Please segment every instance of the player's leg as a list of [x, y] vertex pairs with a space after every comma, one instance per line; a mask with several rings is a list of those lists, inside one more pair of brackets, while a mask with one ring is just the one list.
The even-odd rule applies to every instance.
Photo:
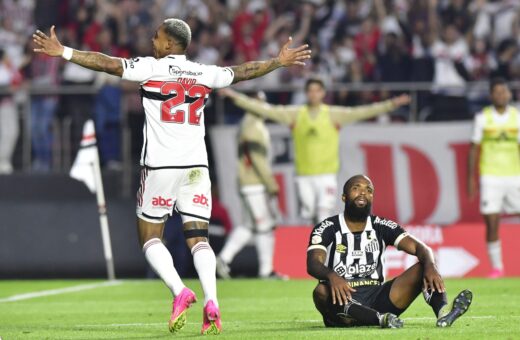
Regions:
[[316, 215], [316, 206], [317, 194], [314, 189], [312, 181], [312, 176], [298, 176], [296, 179], [297, 194], [300, 207], [300, 216], [305, 219], [311, 220], [312, 223], [315, 223]]
[[486, 226], [486, 239], [488, 254], [491, 263], [492, 269], [489, 275], [490, 278], [497, 278], [503, 276], [503, 268], [501, 244], [499, 237], [499, 231], [500, 213], [503, 208], [503, 203], [505, 199], [508, 185], [505, 185], [502, 179], [486, 176], [481, 176], [481, 195], [480, 210], [483, 216]]
[[[397, 310], [400, 310], [399, 314], [406, 310], [421, 292], [423, 284], [423, 267], [421, 263], [416, 263], [400, 275], [390, 282], [386, 282], [384, 288], [378, 297], [375, 308], [381, 311], [388, 311], [396, 313]], [[447, 296], [445, 292], [441, 293], [436, 291], [423, 294], [426, 301], [432, 308], [436, 316], [439, 317], [441, 311], [447, 304]], [[389, 301], [384, 301], [387, 296]]]
[[230, 270], [229, 266], [238, 252], [248, 243], [252, 236], [253, 223], [251, 210], [254, 206], [250, 203], [252, 194], [247, 186], [246, 186], [241, 189], [241, 195], [242, 217], [243, 223], [234, 227], [223, 248], [217, 258], [217, 274], [223, 278], [230, 278]]
[[185, 324], [186, 310], [196, 299], [195, 294], [184, 285], [174, 266], [173, 259], [170, 252], [162, 242], [162, 237], [166, 218], [172, 211], [174, 203], [171, 193], [176, 182], [174, 170], [156, 170], [142, 169], [140, 187], [137, 194], [138, 238], [148, 263], [171, 291], [174, 297], [171, 317], [169, 323], [169, 329], [173, 332], [180, 330]]
[[186, 242], [192, 253], [195, 268], [199, 277], [205, 297], [205, 306], [203, 312], [203, 319], [202, 334], [218, 334], [221, 330], [220, 314], [217, 297], [216, 276], [216, 258], [214, 253], [208, 242], [208, 228], [211, 211], [212, 202], [211, 197], [211, 183], [209, 177], [209, 173], [207, 168], [193, 168], [184, 170], [184, 175], [183, 182], [178, 191], [177, 210], [181, 215], [183, 222], [184, 234]]
[[390, 313], [382, 314], [373, 309], [356, 302], [351, 302], [346, 305], [332, 304], [332, 300], [329, 286], [323, 283], [319, 283], [313, 292], [313, 300], [317, 309], [322, 315], [325, 326], [330, 327], [348, 327], [362, 325], [375, 325], [384, 328], [402, 328], [403, 322], [394, 315]]
[[[408, 308], [422, 290], [423, 280], [423, 267], [421, 263], [417, 263], [393, 280], [385, 283], [381, 292], [378, 296], [373, 307], [377, 310], [383, 312], [389, 311], [398, 315]], [[457, 319], [468, 310], [472, 300], [472, 294], [469, 290], [464, 290], [458, 294], [451, 305], [448, 305], [446, 292], [434, 292], [430, 291], [423, 291], [423, 295], [425, 300], [432, 308], [437, 318], [437, 326], [442, 327], [450, 326]]]
[[259, 276], [262, 278], [277, 278], [278, 276], [274, 273], [273, 268], [274, 244], [274, 238], [275, 218], [269, 206], [269, 198], [264, 186], [262, 186], [262, 190], [249, 196], [249, 205], [255, 232], [255, 241], [259, 262]]
[[317, 201], [317, 221], [318, 223], [322, 221], [327, 218], [336, 214], [337, 190], [337, 178], [335, 174], [328, 174], [326, 175], [315, 176], [314, 180], [315, 188], [317, 191], [318, 198]]

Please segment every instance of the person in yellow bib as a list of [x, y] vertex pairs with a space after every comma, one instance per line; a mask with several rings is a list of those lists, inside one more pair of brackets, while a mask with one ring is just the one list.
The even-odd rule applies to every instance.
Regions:
[[489, 277], [494, 278], [502, 277], [504, 273], [504, 268], [502, 260], [501, 244], [499, 238], [499, 228], [500, 216], [502, 212], [513, 214], [520, 213], [520, 117], [518, 109], [510, 105], [511, 93], [506, 81], [500, 77], [490, 81], [490, 93], [492, 105], [485, 108], [475, 116], [471, 148], [468, 159], [467, 187], [469, 199], [474, 199], [477, 187], [475, 172], [477, 160], [480, 155], [480, 211], [484, 218], [486, 226], [486, 237], [488, 254], [492, 267]]
[[309, 78], [304, 86], [307, 100], [307, 105], [272, 105], [249, 97], [228, 88], [221, 90], [220, 94], [231, 98], [237, 106], [251, 113], [276, 122], [287, 125], [291, 128], [294, 146], [297, 189], [301, 208], [300, 213], [303, 218], [310, 220], [314, 223], [320, 221], [329, 216], [335, 211], [337, 195], [337, 173], [339, 169], [339, 129], [346, 124], [375, 117], [389, 112], [410, 102], [409, 95], [401, 95], [391, 99], [377, 103], [355, 107], [348, 107], [329, 105], [323, 103], [326, 93], [325, 85], [321, 79], [315, 78]]

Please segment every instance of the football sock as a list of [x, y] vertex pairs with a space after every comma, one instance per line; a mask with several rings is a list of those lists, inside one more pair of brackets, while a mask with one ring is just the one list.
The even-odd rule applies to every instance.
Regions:
[[357, 303], [351, 303], [347, 304], [344, 309], [344, 313], [350, 316], [355, 319], [363, 325], [380, 325], [380, 314], [375, 310]]
[[233, 229], [222, 250], [219, 254], [220, 259], [222, 259], [225, 263], [230, 264], [235, 256], [249, 241], [252, 235], [252, 233], [250, 229], [240, 226], [238, 226]]
[[503, 270], [502, 253], [501, 247], [501, 243], [498, 239], [497, 241], [489, 242], [487, 244], [488, 253], [490, 261], [492, 265], [492, 268], [496, 269]]
[[191, 250], [193, 257], [194, 265], [199, 277], [205, 296], [205, 305], [210, 300], [212, 300], [218, 308], [216, 281], [216, 259], [213, 251], [208, 242], [197, 242]]
[[432, 308], [436, 316], [439, 317], [439, 313], [443, 307], [447, 305], [448, 304], [447, 300], [447, 296], [446, 292], [440, 293], [436, 291], [432, 292], [431, 289], [426, 290], [428, 291], [423, 291], [423, 296], [425, 300]]
[[256, 234], [255, 239], [256, 246], [258, 254], [259, 262], [259, 277], [268, 277], [272, 273], [273, 269], [274, 238], [274, 234], [272, 230], [265, 233], [260, 233]]
[[154, 271], [163, 281], [170, 290], [174, 296], [177, 296], [185, 286], [182, 281], [175, 268], [172, 257], [170, 253], [161, 240], [157, 238], [154, 238], [147, 241], [143, 246], [143, 251], [146, 259]]

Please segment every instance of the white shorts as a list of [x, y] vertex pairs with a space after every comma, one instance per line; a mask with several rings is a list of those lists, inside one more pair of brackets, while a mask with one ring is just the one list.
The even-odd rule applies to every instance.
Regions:
[[174, 209], [181, 215], [183, 223], [190, 221], [200, 221], [209, 222], [212, 207], [211, 196], [211, 184], [208, 169], [204, 167], [196, 167], [198, 168], [176, 169], [159, 169], [153, 170], [145, 168], [141, 169], [141, 176], [140, 187], [137, 194], [137, 216], [146, 221], [154, 223], [160, 223], [165, 222]]
[[243, 226], [251, 230], [262, 233], [269, 232], [275, 227], [276, 221], [276, 208], [272, 206], [269, 196], [266, 191], [265, 187], [262, 185], [247, 185], [240, 188], [242, 207], [242, 214]]
[[481, 176], [480, 181], [480, 210], [482, 214], [492, 214], [504, 212], [509, 214], [520, 213], [520, 176], [505, 177], [493, 176]]
[[336, 214], [337, 192], [337, 176], [334, 174], [323, 174], [325, 175], [299, 176], [296, 179], [298, 193], [298, 197], [300, 204], [300, 212], [302, 217], [308, 219], [317, 218], [318, 222]]

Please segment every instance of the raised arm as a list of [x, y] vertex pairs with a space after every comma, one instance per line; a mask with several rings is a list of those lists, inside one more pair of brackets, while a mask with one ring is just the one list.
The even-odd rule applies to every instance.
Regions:
[[55, 26], [53, 25], [50, 30], [50, 37], [38, 30], [33, 35], [33, 40], [37, 47], [33, 52], [44, 53], [53, 57], [62, 57], [76, 64], [92, 70], [104, 72], [121, 77], [123, 73], [123, 66], [120, 58], [113, 57], [97, 52], [82, 51], [76, 50], [63, 46], [58, 39], [55, 33]]
[[406, 105], [410, 102], [410, 97], [407, 95], [401, 95], [388, 100], [373, 104], [354, 107], [334, 106], [330, 106], [330, 113], [332, 121], [336, 124], [341, 126], [346, 124], [379, 116], [394, 110], [401, 106]]
[[300, 107], [289, 105], [272, 105], [263, 101], [249, 97], [230, 88], [224, 88], [218, 91], [219, 95], [228, 97], [232, 99], [235, 105], [248, 112], [254, 115], [265, 119], [269, 119], [278, 123], [288, 125], [294, 125]]
[[302, 45], [294, 49], [288, 48], [292, 41], [291, 36], [285, 45], [281, 49], [278, 56], [275, 58], [270, 59], [266, 61], [255, 61], [247, 62], [237, 66], [230, 66], [234, 73], [234, 79], [232, 83], [236, 83], [242, 81], [260, 77], [281, 67], [287, 67], [295, 65], [305, 66], [304, 60], [311, 58], [311, 51], [307, 49], [309, 45]]

